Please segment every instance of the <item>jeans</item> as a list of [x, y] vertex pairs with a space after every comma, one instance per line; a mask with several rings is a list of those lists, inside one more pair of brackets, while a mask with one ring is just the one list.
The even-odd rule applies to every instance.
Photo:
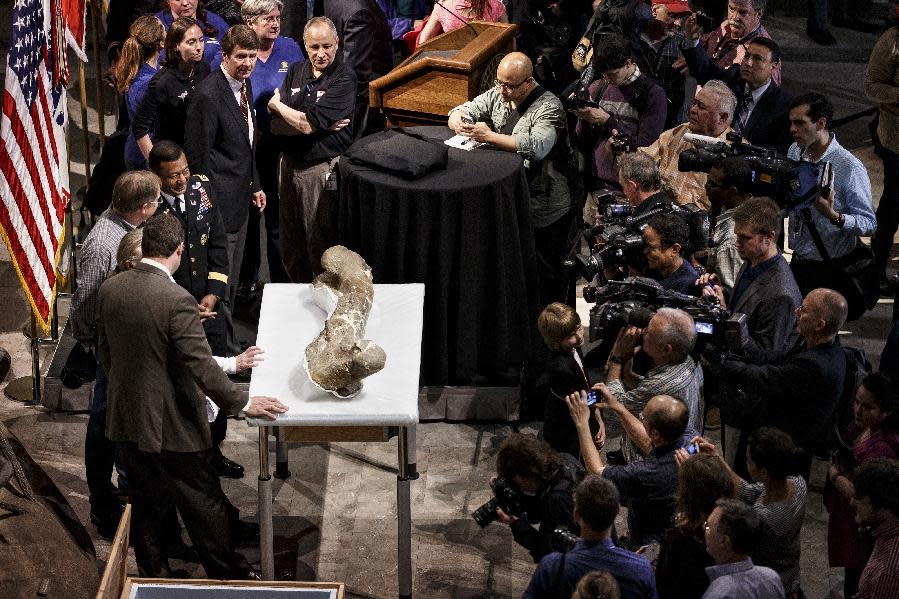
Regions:
[[110, 480], [114, 464], [118, 472], [119, 488], [124, 488], [126, 484], [125, 473], [118, 456], [117, 444], [107, 439], [105, 434], [108, 378], [105, 369], [98, 363], [91, 408], [85, 439], [85, 465], [91, 511], [101, 516], [117, 510], [119, 506], [119, 492]]

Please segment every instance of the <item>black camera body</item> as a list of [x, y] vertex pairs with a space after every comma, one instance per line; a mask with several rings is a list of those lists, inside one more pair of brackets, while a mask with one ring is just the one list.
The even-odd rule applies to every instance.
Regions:
[[708, 173], [723, 158], [733, 156], [741, 158], [749, 165], [752, 173], [752, 187], [748, 191], [754, 195], [771, 197], [783, 210], [794, 211], [810, 205], [821, 191], [823, 187], [819, 165], [806, 161], [796, 161], [780, 155], [773, 150], [756, 146], [743, 142], [742, 137], [735, 133], [728, 133], [727, 140], [732, 143], [720, 142], [706, 146], [687, 149], [679, 155], [678, 168], [681, 172], [701, 172]]
[[555, 551], [562, 553], [566, 553], [573, 549], [579, 538], [577, 535], [564, 526], [560, 526], [554, 529], [550, 543], [551, 548]]
[[[599, 206], [602, 220], [602, 224], [592, 228], [585, 232], [584, 236], [591, 245], [595, 242], [600, 249], [588, 255], [576, 255], [565, 264], [573, 268], [588, 281], [592, 281], [601, 272], [606, 268], [622, 266], [633, 263], [635, 251], [641, 251], [644, 245], [643, 230], [652, 218], [660, 214], [675, 213], [682, 217], [688, 224], [690, 231], [690, 238], [683, 252], [688, 253], [708, 248], [710, 244], [710, 221], [708, 212], [693, 204], [681, 205], [668, 203], [637, 217], [633, 216], [635, 209], [628, 204], [608, 203]], [[584, 298], [589, 302], [595, 302], [587, 296], [593, 293], [588, 285], [584, 290]]]
[[497, 478], [493, 485], [494, 497], [489, 501], [481, 506], [471, 514], [473, 518], [481, 528], [485, 527], [497, 518], [497, 508], [501, 509], [508, 514], [521, 518], [526, 516], [525, 510], [521, 496], [515, 486], [502, 478]]
[[615, 153], [626, 153], [635, 150], [631, 137], [623, 133], [619, 133], [612, 136], [609, 140], [611, 150]]
[[747, 316], [741, 314], [733, 315], [713, 296], [696, 297], [665, 289], [654, 280], [642, 277], [631, 277], [622, 281], [611, 281], [591, 292], [592, 301], [597, 304], [590, 311], [589, 336], [590, 341], [610, 337], [624, 326], [646, 327], [655, 312], [661, 307], [670, 307], [685, 311], [694, 319], [697, 335], [695, 354], [722, 355], [727, 352], [740, 352], [747, 334], [746, 329]]

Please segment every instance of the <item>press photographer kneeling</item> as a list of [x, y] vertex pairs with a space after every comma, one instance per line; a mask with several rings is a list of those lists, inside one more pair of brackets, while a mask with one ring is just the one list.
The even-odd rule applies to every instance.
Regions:
[[491, 482], [495, 497], [475, 511], [472, 516], [482, 528], [495, 520], [509, 526], [516, 542], [526, 548], [536, 563], [552, 550], [553, 533], [557, 528], [562, 527], [577, 534], [580, 530], [572, 515], [574, 489], [584, 476], [584, 469], [576, 459], [567, 454], [555, 452], [546, 443], [528, 435], [513, 434], [503, 442], [497, 455], [497, 476]]

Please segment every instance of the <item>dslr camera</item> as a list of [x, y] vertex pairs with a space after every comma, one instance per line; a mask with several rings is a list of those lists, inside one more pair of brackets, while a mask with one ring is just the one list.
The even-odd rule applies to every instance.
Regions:
[[733, 132], [726, 135], [729, 143], [702, 136], [685, 135], [685, 139], [696, 144], [709, 144], [685, 150], [679, 155], [678, 168], [681, 172], [700, 172], [709, 173], [718, 161], [725, 157], [736, 156], [743, 160], [750, 166], [752, 174], [752, 187], [748, 190], [756, 196], [770, 196], [784, 211], [794, 211], [809, 206], [827, 185], [824, 180], [830, 171], [829, 162], [819, 171], [819, 165], [806, 161], [795, 161], [778, 154], [773, 150], [752, 145], [744, 142], [741, 136]]
[[485, 527], [497, 518], [497, 508], [501, 508], [505, 512], [520, 518], [526, 516], [521, 496], [519, 492], [515, 486], [502, 478], [497, 478], [493, 485], [494, 496], [492, 499], [481, 506], [472, 513], [473, 518], [481, 528]]

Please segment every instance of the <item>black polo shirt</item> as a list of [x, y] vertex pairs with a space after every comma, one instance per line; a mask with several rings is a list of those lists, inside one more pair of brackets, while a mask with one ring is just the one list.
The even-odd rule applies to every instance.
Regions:
[[336, 121], [354, 116], [356, 78], [354, 72], [336, 59], [317, 79], [312, 72], [311, 61], [307, 60], [292, 65], [286, 76], [280, 89], [281, 100], [290, 108], [304, 112], [313, 129], [312, 133], [280, 137], [282, 150], [294, 160], [311, 163], [320, 162], [340, 155], [352, 144], [354, 122], [336, 133], [328, 130]]

